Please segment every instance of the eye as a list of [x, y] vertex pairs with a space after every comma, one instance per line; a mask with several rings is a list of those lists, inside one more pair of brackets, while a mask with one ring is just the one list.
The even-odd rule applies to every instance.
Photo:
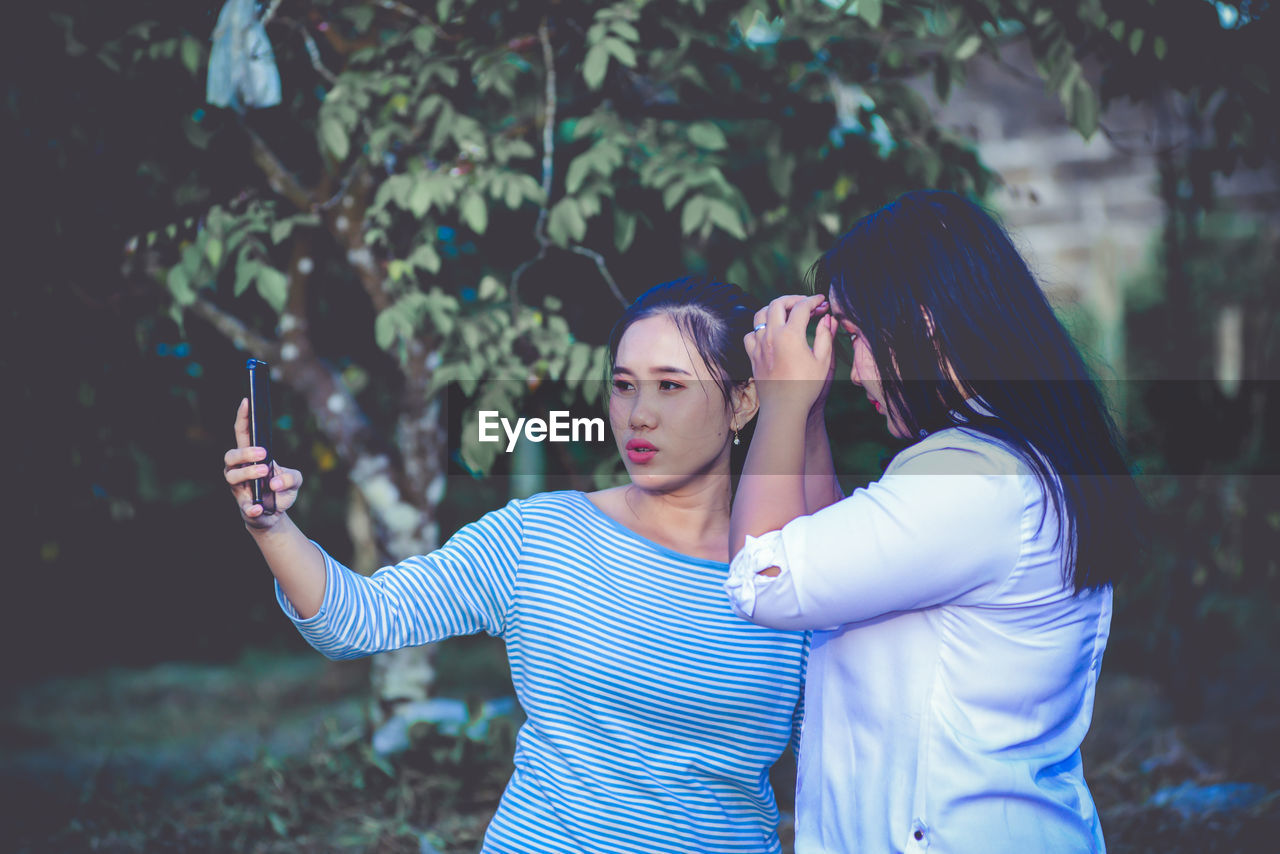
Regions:
[[661, 380], [658, 387], [662, 390], [674, 390], [683, 388], [683, 386], [675, 381], [667, 380]]
[[628, 380], [617, 378], [613, 379], [613, 389], [618, 392], [625, 392], [633, 390], [633, 384]]

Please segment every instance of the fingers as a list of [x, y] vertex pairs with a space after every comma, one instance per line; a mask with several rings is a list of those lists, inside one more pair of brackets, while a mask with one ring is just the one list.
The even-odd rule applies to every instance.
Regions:
[[269, 487], [274, 492], [296, 491], [302, 485], [303, 477], [300, 471], [276, 466], [275, 477], [269, 481]]
[[808, 325], [813, 315], [826, 301], [825, 295], [818, 294], [808, 297], [798, 298], [790, 307], [786, 319], [786, 323], [788, 327], [799, 330], [802, 335], [807, 331]]
[[788, 313], [795, 304], [803, 298], [797, 295], [789, 295], [775, 299], [767, 306], [766, 311], [765, 323], [775, 331], [780, 332], [785, 325]]
[[821, 294], [807, 296], [792, 294], [776, 298], [763, 308], [757, 311], [753, 318], [753, 326], [759, 327], [762, 323], [779, 331], [794, 318], [797, 324], [806, 329], [811, 317], [822, 315], [829, 311], [829, 305], [825, 295]]
[[247, 465], [240, 467], [232, 467], [227, 469], [224, 476], [228, 485], [237, 486], [269, 475], [269, 469], [264, 463], [255, 465]]
[[247, 397], [240, 402], [237, 412], [234, 428], [237, 448], [243, 448], [251, 446], [249, 418], [249, 406]]
[[830, 362], [833, 356], [834, 348], [833, 344], [836, 325], [835, 318], [829, 315], [820, 319], [816, 327], [813, 348], [814, 355], [820, 362]]
[[224, 455], [224, 465], [228, 470], [266, 459], [266, 450], [260, 447], [240, 447], [227, 451]]

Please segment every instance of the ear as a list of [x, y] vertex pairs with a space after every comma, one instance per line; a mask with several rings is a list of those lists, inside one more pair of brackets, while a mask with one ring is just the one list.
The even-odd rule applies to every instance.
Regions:
[[734, 386], [731, 390], [731, 401], [733, 412], [731, 426], [736, 430], [740, 430], [755, 417], [759, 408], [758, 394], [754, 378], [750, 378], [745, 384]]

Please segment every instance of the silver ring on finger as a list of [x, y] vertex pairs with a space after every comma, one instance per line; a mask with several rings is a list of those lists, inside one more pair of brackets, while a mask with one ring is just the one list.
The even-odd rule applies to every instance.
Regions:
[[765, 329], [767, 325], [766, 323], [760, 323], [753, 328], [753, 332], [757, 333]]

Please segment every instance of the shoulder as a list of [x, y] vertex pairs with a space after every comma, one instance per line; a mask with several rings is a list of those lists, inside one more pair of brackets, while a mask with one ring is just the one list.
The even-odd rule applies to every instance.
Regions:
[[933, 433], [897, 454], [887, 468], [885, 474], [960, 474], [983, 475], [1028, 475], [1032, 472], [1014, 449], [1004, 442], [975, 430], [962, 427], [952, 427]]
[[528, 524], [580, 524], [582, 518], [591, 512], [587, 495], [577, 490], [558, 490], [539, 493], [520, 499], [513, 499], [498, 512], [509, 512], [519, 516]]

